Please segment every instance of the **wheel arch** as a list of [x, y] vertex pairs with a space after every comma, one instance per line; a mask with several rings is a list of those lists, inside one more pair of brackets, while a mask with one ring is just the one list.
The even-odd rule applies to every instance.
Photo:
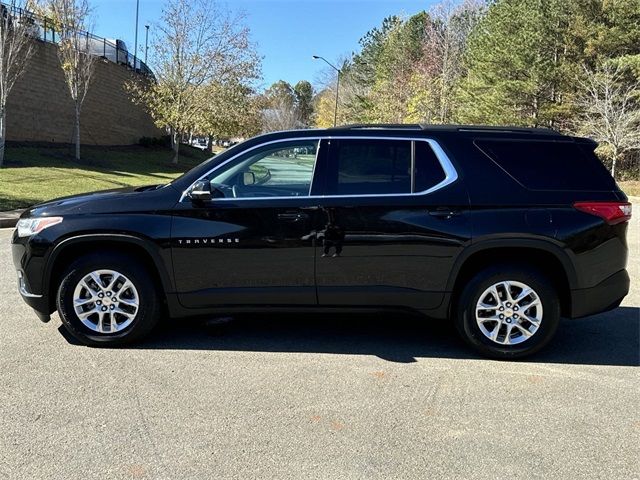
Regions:
[[61, 276], [69, 262], [81, 255], [98, 252], [109, 252], [129, 254], [139, 260], [149, 269], [162, 297], [166, 299], [167, 293], [173, 291], [173, 280], [158, 249], [148, 243], [150, 242], [136, 236], [124, 234], [86, 234], [67, 238], [56, 245], [47, 260], [43, 281], [44, 285], [43, 291], [48, 293], [49, 307], [51, 312], [55, 310], [56, 289]]
[[450, 305], [454, 305], [456, 298], [465, 282], [481, 269], [495, 263], [524, 263], [534, 266], [550, 277], [559, 293], [562, 315], [571, 316], [571, 290], [576, 288], [577, 280], [576, 272], [568, 253], [558, 246], [551, 242], [543, 240], [521, 239], [500, 239], [483, 241], [468, 247], [457, 259], [447, 284], [447, 291], [452, 292], [452, 301]]

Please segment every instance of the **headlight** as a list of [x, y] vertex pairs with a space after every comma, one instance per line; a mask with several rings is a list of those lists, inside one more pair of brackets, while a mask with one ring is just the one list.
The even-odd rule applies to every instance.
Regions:
[[18, 237], [26, 237], [34, 235], [49, 227], [60, 223], [63, 221], [63, 217], [42, 217], [38, 218], [30, 218], [20, 219], [17, 224]]

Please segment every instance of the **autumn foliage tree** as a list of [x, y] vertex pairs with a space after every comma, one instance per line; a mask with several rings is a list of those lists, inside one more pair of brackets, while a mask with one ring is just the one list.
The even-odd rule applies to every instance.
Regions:
[[194, 129], [197, 133], [207, 136], [209, 148], [213, 149], [213, 139], [218, 138], [249, 137], [261, 132], [261, 120], [260, 116], [261, 106], [258, 98], [253, 89], [247, 82], [235, 81], [228, 81], [224, 82], [211, 82], [201, 89], [201, 102], [202, 107], [195, 123]]
[[174, 155], [173, 163], [178, 163], [180, 139], [183, 134], [198, 128], [207, 131], [216, 124], [210, 120], [219, 112], [235, 108], [234, 100], [239, 92], [245, 91], [246, 81], [259, 76], [259, 59], [249, 37], [249, 30], [245, 24], [242, 15], [232, 14], [212, 0], [168, 0], [163, 10], [162, 19], [155, 29], [156, 33], [152, 41], [153, 54], [151, 64], [157, 80], [150, 83], [143, 80], [129, 85], [135, 100], [147, 107], [157, 125], [170, 130]]
[[[628, 165], [624, 160], [633, 156], [640, 158], [640, 148], [636, 141], [639, 92], [636, 86], [640, 75], [640, 0], [441, 0], [428, 10], [410, 17], [390, 16], [361, 39], [359, 51], [347, 58], [342, 69], [338, 116], [338, 123], [461, 123], [550, 127], [564, 132], [593, 136], [604, 146], [599, 150], [617, 165]], [[316, 98], [315, 124], [322, 127], [332, 125], [335, 82], [325, 82]], [[610, 70], [615, 64], [625, 68], [615, 74]], [[637, 169], [628, 173], [638, 178]]]

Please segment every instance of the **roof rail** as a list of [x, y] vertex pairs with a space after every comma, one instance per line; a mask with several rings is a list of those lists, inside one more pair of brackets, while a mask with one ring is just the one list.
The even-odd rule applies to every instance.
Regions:
[[329, 128], [332, 129], [387, 129], [410, 130], [421, 130], [423, 127], [419, 124], [348, 124], [346, 125], [341, 125]]
[[465, 132], [501, 132], [524, 133], [547, 135], [561, 135], [560, 133], [550, 128], [538, 127], [528, 127], [506, 126], [457, 126], [457, 131]]
[[474, 125], [436, 124], [349, 124], [332, 127], [329, 129], [356, 130], [376, 129], [399, 130], [422, 130], [445, 131], [501, 133], [523, 133], [545, 135], [561, 136], [562, 134], [552, 129], [548, 128], [521, 127], [517, 126], [496, 126]]

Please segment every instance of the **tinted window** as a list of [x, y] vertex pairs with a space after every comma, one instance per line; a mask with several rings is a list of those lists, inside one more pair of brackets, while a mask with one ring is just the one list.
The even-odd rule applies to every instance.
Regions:
[[415, 192], [422, 192], [436, 185], [445, 179], [445, 173], [442, 167], [430, 145], [426, 142], [422, 141], [415, 141]]
[[596, 155], [585, 146], [571, 142], [498, 140], [476, 141], [476, 145], [496, 163], [520, 183], [527, 188], [538, 190], [610, 190], [615, 188], [614, 182]]
[[337, 168], [337, 177], [332, 193], [341, 194], [374, 194], [411, 193], [411, 141], [370, 140], [341, 140], [332, 143], [332, 150]]

